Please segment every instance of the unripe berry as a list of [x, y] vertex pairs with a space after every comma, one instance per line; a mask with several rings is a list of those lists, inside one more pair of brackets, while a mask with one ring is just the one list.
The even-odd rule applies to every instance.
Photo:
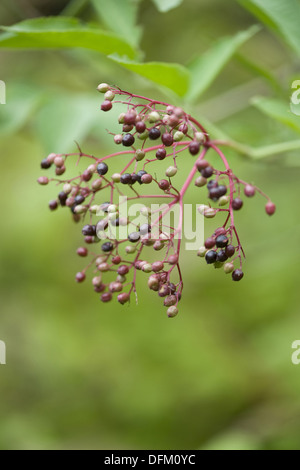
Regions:
[[237, 197], [238, 198], [233, 199], [232, 204], [233, 211], [234, 210], [239, 210], [241, 209], [243, 205], [243, 201], [241, 199]]
[[180, 125], [178, 130], [184, 134], [185, 136], [188, 132], [188, 125], [185, 123], [184, 123]]
[[123, 293], [119, 294], [117, 298], [119, 303], [123, 305], [128, 302], [129, 302], [130, 298], [130, 295], [127, 293]]
[[101, 105], [101, 110], [106, 112], [112, 109], [112, 102], [109, 100], [105, 100]]
[[207, 183], [207, 179], [202, 176], [198, 176], [195, 181], [195, 186], [200, 187], [202, 187], [206, 185]]
[[166, 176], [168, 177], [172, 177], [176, 175], [178, 171], [176, 167], [172, 166], [170, 166], [170, 168], [169, 166], [165, 172]]
[[152, 272], [152, 267], [150, 263], [147, 263], [142, 266], [142, 271], [146, 273], [148, 273]]
[[117, 271], [118, 273], [118, 274], [122, 275], [126, 275], [129, 271], [129, 267], [126, 265], [123, 265], [119, 266]]
[[153, 179], [152, 175], [148, 174], [144, 174], [141, 178], [141, 182], [144, 184], [149, 184], [151, 183]]
[[86, 257], [88, 254], [88, 250], [84, 247], [79, 247], [77, 250], [77, 252], [78, 256], [82, 257]]
[[207, 251], [206, 247], [200, 247], [197, 253], [197, 256], [201, 257], [205, 257], [205, 256], [207, 252]]
[[49, 207], [51, 211], [54, 211], [56, 208], [57, 210], [58, 204], [56, 200], [53, 200], [49, 202]]
[[49, 183], [49, 179], [47, 177], [43, 176], [42, 176], [38, 178], [37, 182], [41, 185], [47, 185]]
[[106, 83], [102, 83], [98, 85], [97, 90], [102, 93], [105, 93], [110, 90], [110, 86]]
[[53, 164], [54, 162], [54, 160], [57, 155], [58, 154], [52, 153], [48, 155], [46, 159], [50, 164]]
[[153, 245], [153, 249], [156, 251], [159, 251], [164, 248], [164, 243], [162, 241], [158, 240], [156, 241], [155, 241]]
[[101, 276], [97, 276], [92, 279], [92, 284], [96, 287], [97, 287], [101, 286], [102, 282], [102, 278]]
[[92, 187], [93, 191], [95, 191], [99, 190], [102, 186], [102, 179], [96, 179], [96, 180], [92, 182]]
[[113, 182], [118, 183], [120, 182], [121, 178], [121, 174], [119, 173], [114, 173], [111, 178]]
[[148, 118], [150, 123], [154, 123], [160, 120], [160, 114], [156, 111], [151, 112], [148, 116]]
[[114, 281], [110, 283], [109, 288], [110, 292], [114, 293], [117, 292], [121, 292], [123, 288], [122, 284], [119, 282]]
[[134, 125], [132, 124], [124, 124], [122, 128], [122, 131], [126, 133], [128, 133], [132, 131], [134, 127]]
[[152, 268], [153, 272], [157, 272], [162, 271], [164, 267], [164, 263], [160, 261], [155, 261], [157, 262], [152, 263]]
[[123, 137], [121, 134], [118, 134], [114, 136], [114, 142], [118, 145], [120, 145], [122, 143]]
[[137, 243], [140, 239], [140, 233], [136, 232], [133, 232], [128, 235], [128, 240], [132, 243]]
[[182, 140], [184, 136], [183, 132], [179, 131], [176, 131], [174, 134], [174, 141], [177, 142], [181, 141]]
[[168, 264], [172, 265], [176, 265], [178, 262], [178, 256], [177, 254], [173, 254], [172, 256], [171, 254], [167, 260]]
[[271, 216], [272, 215], [275, 213], [276, 209], [276, 205], [270, 201], [266, 204], [265, 209], [267, 214]]
[[112, 300], [112, 294], [109, 292], [102, 294], [101, 299], [102, 302], [106, 303]]
[[173, 317], [177, 316], [178, 312], [178, 308], [176, 306], [172, 306], [168, 308], [167, 313], [167, 314], [169, 318], [173, 318]]
[[207, 218], [214, 218], [216, 216], [217, 212], [213, 208], [209, 208], [204, 210], [204, 217]]
[[152, 290], [157, 292], [159, 289], [159, 282], [158, 278], [154, 276], [150, 276], [148, 280], [148, 287]]
[[145, 157], [146, 153], [142, 150], [138, 149], [135, 154], [137, 162], [138, 161], [142, 161]]
[[144, 132], [138, 134], [139, 141], [140, 140], [142, 140], [143, 141], [147, 139], [149, 135], [149, 133], [146, 129]]
[[129, 254], [134, 254], [136, 250], [137, 249], [133, 246], [126, 246], [125, 249], [126, 253]]
[[164, 302], [164, 306], [170, 307], [171, 306], [175, 305], [177, 302], [177, 297], [174, 295], [167, 295], [169, 296], [165, 297]]
[[60, 176], [64, 174], [66, 170], [66, 167], [64, 166], [60, 167], [56, 167], [55, 172], [56, 176]]
[[164, 179], [160, 181], [159, 181], [158, 185], [160, 189], [165, 191], [169, 189], [170, 185], [169, 181], [168, 181]]
[[122, 283], [122, 284], [125, 283], [126, 279], [126, 276], [122, 275], [117, 275], [116, 281]]
[[80, 205], [78, 205], [74, 207], [74, 213], [77, 214], [83, 214], [87, 212], [88, 208], [86, 206]]
[[108, 263], [104, 262], [102, 263], [100, 263], [97, 267], [100, 272], [105, 272], [109, 271], [109, 267]]
[[113, 91], [109, 90], [105, 93], [104, 97], [106, 101], [113, 101], [115, 97], [115, 93]]
[[230, 197], [228, 196], [222, 196], [219, 200], [218, 202], [219, 206], [223, 206], [227, 205], [230, 201]]
[[254, 187], [251, 185], [247, 184], [244, 189], [244, 194], [248, 197], [253, 197], [255, 195], [256, 191], [255, 187]]
[[65, 162], [64, 163], [64, 158], [60, 156], [56, 156], [54, 159], [54, 162], [55, 166], [60, 168], [63, 167]]
[[86, 277], [84, 273], [82, 272], [78, 272], [76, 275], [76, 280], [79, 284], [80, 283], [84, 281]]
[[125, 119], [125, 113], [121, 113], [118, 118], [118, 120], [119, 124], [123, 124]]
[[234, 267], [233, 263], [226, 263], [224, 266], [224, 272], [227, 274], [229, 274], [233, 272], [234, 271]]
[[196, 166], [199, 172], [204, 169], [210, 166], [209, 162], [205, 160], [201, 159], [196, 162]]
[[194, 136], [197, 142], [201, 144], [203, 144], [205, 141], [206, 140], [205, 135], [203, 132], [196, 132]]
[[65, 194], [69, 194], [71, 192], [72, 188], [71, 184], [67, 183], [65, 185], [64, 183], [63, 190], [63, 191]]
[[233, 270], [232, 276], [232, 280], [235, 281], [240, 281], [244, 276], [244, 274], [242, 270], [238, 269], [237, 268], [234, 272]]

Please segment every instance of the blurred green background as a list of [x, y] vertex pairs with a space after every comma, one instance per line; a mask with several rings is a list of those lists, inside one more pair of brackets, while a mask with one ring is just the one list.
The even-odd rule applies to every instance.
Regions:
[[[101, 156], [110, 151], [111, 142], [105, 131], [112, 118], [99, 112], [100, 97], [95, 90], [100, 81], [115, 84], [126, 90], [166, 99], [163, 90], [95, 52], [84, 50], [20, 50], [0, 49], [0, 78], [7, 84], [7, 104], [0, 107], [1, 221], [1, 300], [0, 337], [7, 345], [7, 366], [0, 366], [0, 449], [300, 449], [300, 368], [291, 363], [291, 343], [300, 337], [299, 285], [299, 152], [290, 152], [255, 161], [232, 151], [226, 152], [237, 176], [256, 184], [269, 194], [278, 207], [277, 215], [269, 219], [264, 212], [264, 201], [258, 198], [245, 201], [245, 209], [237, 215], [238, 229], [246, 251], [245, 279], [236, 285], [221, 272], [208, 269], [194, 253], [188, 252], [181, 258], [185, 289], [178, 317], [172, 320], [167, 318], [160, 299], [144, 287], [144, 278], [140, 275], [139, 306], [121, 307], [115, 303], [103, 305], [88, 283], [76, 286], [73, 275], [85, 265], [74, 253], [81, 242], [80, 227], [74, 225], [63, 210], [50, 214], [46, 203], [55, 195], [54, 187], [40, 188], [35, 181], [40, 174], [39, 163], [49, 152], [73, 151], [75, 138], [86, 151]], [[279, 94], [289, 110], [290, 83], [299, 70], [295, 57], [277, 37], [264, 28], [243, 46], [199, 101], [190, 106], [195, 116], [207, 119], [239, 142], [256, 147], [296, 139], [298, 132], [263, 114], [248, 102], [255, 95], [273, 96], [273, 90], [257, 71], [245, 64], [245, 58], [272, 72], [279, 84]], [[234, 0], [186, 0], [177, 8], [161, 14], [149, 0], [141, 2], [137, 22], [143, 26], [141, 45], [145, 61], [160, 60], [185, 64], [193, 57], [205, 52], [217, 38], [245, 30], [258, 21]], [[60, 14], [65, 6], [84, 20], [96, 20], [95, 12], [87, 2], [11, 0], [0, 2], [0, 24], [10, 25], [27, 18]], [[199, 202], [199, 191], [189, 191], [186, 202]], [[188, 155], [180, 163], [186, 172], [192, 163]], [[174, 95], [173, 104], [182, 104]], [[72, 11], [75, 3], [83, 7]]]

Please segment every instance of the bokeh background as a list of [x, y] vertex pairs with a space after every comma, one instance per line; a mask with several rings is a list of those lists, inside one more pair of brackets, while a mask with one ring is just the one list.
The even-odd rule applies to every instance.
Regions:
[[[244, 210], [237, 214], [238, 227], [247, 255], [244, 282], [234, 283], [220, 271], [209, 269], [193, 252], [186, 253], [182, 260], [185, 288], [178, 318], [168, 319], [159, 299], [140, 282], [138, 306], [122, 307], [114, 303], [103, 305], [88, 283], [75, 285], [74, 275], [85, 263], [74, 254], [81, 241], [80, 229], [61, 211], [50, 213], [47, 204], [54, 194], [54, 187], [40, 188], [35, 181], [40, 174], [39, 163], [50, 151], [73, 150], [75, 138], [86, 151], [101, 156], [112, 147], [105, 130], [112, 118], [99, 112], [100, 98], [94, 88], [103, 81], [143, 94], [165, 98], [161, 90], [97, 53], [80, 50], [46, 51], [0, 49], [0, 78], [7, 83], [7, 104], [0, 107], [1, 234], [0, 254], [1, 270], [1, 296], [0, 337], [7, 344], [7, 365], [0, 368], [0, 449], [298, 449], [300, 438], [300, 367], [291, 363], [292, 342], [300, 338], [299, 275], [299, 174], [299, 154], [287, 153], [256, 161], [227, 151], [231, 165], [239, 176], [263, 188], [278, 205], [277, 215], [269, 219], [264, 212], [264, 200], [246, 200]], [[273, 95], [268, 84], [243, 62], [241, 55], [255, 61], [274, 73], [281, 85], [288, 110], [291, 78], [297, 75], [297, 64], [285, 45], [265, 28], [247, 42], [193, 109], [194, 115], [207, 119], [240, 142], [256, 146], [298, 138], [295, 132], [260, 113], [248, 100], [255, 95]], [[218, 38], [247, 28], [258, 21], [234, 0], [185, 0], [179, 7], [164, 14], [160, 13], [151, 1], [142, 1], [139, 12], [139, 22], [143, 27], [141, 46], [147, 60], [173, 61], [185, 64], [190, 58], [203, 52]], [[60, 15], [69, 2], [59, 0], [12, 0], [0, 2], [0, 24], [10, 25], [23, 19], [47, 15]], [[84, 20], [95, 20], [95, 11], [86, 3], [76, 14]], [[199, 202], [199, 192], [189, 191], [186, 202]], [[191, 163], [189, 156], [181, 164], [186, 171]]]

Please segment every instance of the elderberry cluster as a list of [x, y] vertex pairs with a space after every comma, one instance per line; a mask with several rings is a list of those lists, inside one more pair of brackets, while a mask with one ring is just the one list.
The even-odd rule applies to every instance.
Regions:
[[[198, 211], [206, 218], [213, 218], [219, 215], [225, 215], [225, 220], [198, 250], [198, 255], [217, 268], [223, 267], [225, 274], [231, 273], [233, 281], [239, 281], [243, 278], [242, 263], [244, 252], [235, 227], [234, 213], [243, 207], [242, 192], [249, 198], [258, 193], [267, 199], [266, 212], [271, 216], [275, 211], [275, 206], [261, 190], [239, 179], [232, 171], [225, 156], [216, 141], [211, 140], [203, 126], [181, 108], [126, 92], [106, 84], [100, 84], [97, 90], [105, 95], [100, 109], [106, 113], [116, 105], [125, 107], [125, 111], [118, 116], [118, 122], [121, 127], [119, 133], [111, 134], [114, 144], [123, 150], [99, 157], [83, 153], [79, 146], [77, 153], [63, 154], [51, 154], [41, 162], [41, 169], [46, 170], [53, 168], [55, 175], [51, 178], [42, 175], [38, 180], [39, 184], [45, 185], [52, 181], [59, 186], [57, 197], [49, 202], [51, 212], [60, 207], [68, 209], [74, 221], [82, 224], [81, 229], [84, 245], [77, 249], [78, 256], [84, 258], [89, 256], [91, 260], [85, 268], [76, 274], [76, 281], [80, 283], [85, 281], [88, 270], [93, 271], [92, 283], [94, 291], [99, 294], [102, 302], [110, 302], [115, 296], [121, 305], [130, 301], [132, 294], [137, 297], [136, 278], [139, 270], [146, 274], [148, 287], [162, 298], [169, 317], [176, 317], [183, 290], [183, 280], [179, 262], [181, 246], [183, 199], [188, 188], [194, 180], [195, 187], [206, 189], [208, 203], [199, 206]], [[124, 195], [131, 201], [159, 200], [165, 202], [168, 212], [176, 204], [180, 205], [181, 214], [179, 226], [164, 226], [163, 214], [156, 214], [147, 202], [140, 210], [141, 222], [137, 223], [135, 219], [122, 212]], [[190, 175], [181, 187], [175, 188], [174, 178], [178, 172], [178, 160], [186, 151], [192, 156]], [[62, 178], [67, 170], [67, 163], [74, 157], [79, 161], [86, 160], [90, 162], [78, 176]], [[109, 164], [110, 158], [120, 158], [121, 172], [111, 174]], [[209, 152], [218, 154], [221, 164], [221, 169], [211, 165], [207, 159]], [[140, 194], [144, 184], [153, 188], [152, 194]], [[160, 253], [160, 260], [152, 260], [155, 253]], [[157, 178], [157, 174], [163, 170], [163, 178]], [[150, 168], [157, 163], [156, 169], [150, 172]], [[166, 168], [165, 160], [170, 162]]]

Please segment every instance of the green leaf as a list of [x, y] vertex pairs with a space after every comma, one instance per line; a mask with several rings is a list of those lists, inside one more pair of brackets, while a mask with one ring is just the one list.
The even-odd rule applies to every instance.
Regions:
[[134, 72], [158, 84], [171, 90], [180, 96], [184, 96], [188, 89], [189, 81], [190, 78], [188, 70], [183, 66], [178, 64], [161, 62], [157, 62], [139, 63], [135, 62], [115, 56], [110, 56], [110, 58], [125, 68]]
[[36, 109], [41, 102], [42, 98], [42, 92], [35, 87], [17, 83], [7, 85], [7, 91], [6, 104], [0, 106], [0, 135], [3, 136], [14, 133], [21, 129], [26, 123], [28, 119]]
[[168, 11], [177, 7], [184, 1], [182, 0], [153, 0], [154, 3], [160, 12], [168, 12]]
[[128, 42], [134, 46], [137, 46], [140, 40], [142, 29], [136, 25], [139, 4], [137, 0], [91, 0], [96, 12], [107, 29], [110, 30], [127, 39]]
[[253, 25], [249, 30], [239, 33], [235, 36], [221, 39], [209, 50], [200, 57], [194, 60], [188, 67], [191, 74], [191, 85], [186, 97], [188, 101], [196, 100], [210, 85], [218, 75], [222, 69], [227, 63], [238, 49], [245, 42], [258, 32], [259, 27]]
[[252, 104], [262, 112], [268, 116], [286, 125], [291, 128], [296, 132], [300, 133], [300, 121], [299, 116], [297, 116], [291, 112], [288, 101], [286, 101], [261, 97], [256, 97], [252, 100]]
[[13, 48], [30, 48], [39, 49], [70, 48], [79, 47], [94, 50], [106, 54], [118, 53], [127, 55], [131, 58], [135, 57], [135, 52], [132, 46], [122, 38], [113, 33], [100, 30], [96, 26], [85, 24], [74, 18], [54, 17], [41, 18], [28, 20], [9, 27], [0, 27], [6, 32], [0, 36], [0, 47]]
[[238, 0], [241, 4], [257, 17], [270, 28], [276, 32], [300, 55], [300, 30], [299, 26], [300, 12], [300, 5], [299, 0]]

